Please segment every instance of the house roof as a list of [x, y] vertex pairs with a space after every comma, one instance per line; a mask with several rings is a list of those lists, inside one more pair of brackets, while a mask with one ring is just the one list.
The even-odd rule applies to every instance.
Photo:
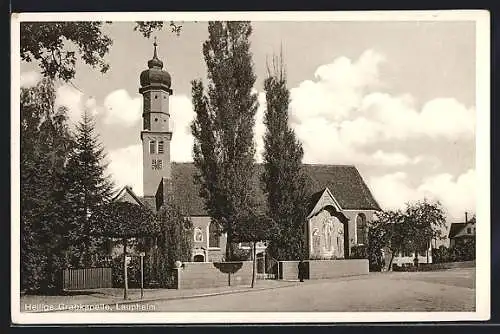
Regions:
[[144, 205], [144, 203], [143, 199], [135, 194], [130, 186], [124, 186], [117, 194], [112, 200], [113, 201], [122, 201], [126, 200], [127, 195], [128, 196], [134, 201], [138, 204], [142, 206]]
[[450, 229], [448, 236], [450, 239], [453, 238], [463, 230], [467, 224], [468, 223], [452, 223]]
[[[341, 207], [342, 209], [373, 210], [380, 210], [380, 207], [373, 197], [355, 166], [349, 165], [314, 165], [304, 164], [303, 169], [306, 175], [308, 192], [313, 196], [320, 197], [326, 187], [328, 188]], [[199, 186], [193, 182], [193, 177], [196, 172], [196, 168], [193, 163], [174, 163], [172, 165], [172, 188], [175, 204], [186, 214], [190, 216], [204, 216], [208, 215], [205, 209], [203, 200], [199, 195]], [[256, 164], [253, 180], [259, 211], [264, 211], [266, 200], [264, 193], [260, 184], [260, 176], [264, 169], [263, 164]]]

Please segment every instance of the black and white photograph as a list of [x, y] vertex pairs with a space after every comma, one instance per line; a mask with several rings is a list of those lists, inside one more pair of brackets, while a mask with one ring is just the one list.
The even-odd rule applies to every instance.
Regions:
[[487, 11], [386, 12], [52, 13], [20, 13], [12, 15], [12, 109], [11, 114], [12, 230], [12, 322], [22, 324], [123, 323], [214, 323], [451, 321], [486, 320], [490, 318], [489, 114], [489, 15]]

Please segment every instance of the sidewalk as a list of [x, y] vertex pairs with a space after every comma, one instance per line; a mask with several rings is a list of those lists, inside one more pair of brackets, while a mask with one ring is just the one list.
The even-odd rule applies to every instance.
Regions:
[[258, 280], [253, 289], [249, 285], [235, 286], [230, 286], [180, 290], [170, 289], [144, 289], [144, 294], [143, 299], [140, 299], [140, 289], [129, 289], [127, 301], [123, 299], [123, 289], [118, 288], [96, 289], [91, 290], [74, 292], [70, 295], [52, 296], [24, 295], [20, 297], [20, 312], [49, 312], [60, 311], [62, 305], [106, 305], [127, 304], [143, 302], [149, 302], [161, 300], [169, 300], [195, 298], [218, 295], [238, 293], [265, 290], [293, 286], [300, 283], [296, 281], [264, 280]]

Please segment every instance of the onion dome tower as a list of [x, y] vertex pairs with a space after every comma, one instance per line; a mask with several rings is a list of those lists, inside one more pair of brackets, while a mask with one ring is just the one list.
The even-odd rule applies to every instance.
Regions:
[[143, 187], [144, 197], [146, 201], [153, 201], [159, 185], [162, 180], [171, 178], [170, 151], [170, 142], [172, 137], [172, 133], [169, 128], [169, 120], [170, 116], [169, 107], [169, 98], [172, 94], [171, 83], [171, 76], [167, 71], [163, 69], [163, 62], [158, 58], [157, 49], [157, 43], [155, 37], [153, 58], [147, 62], [148, 68], [141, 72], [139, 93], [143, 95], [143, 125], [141, 133], [141, 138], [143, 149]]

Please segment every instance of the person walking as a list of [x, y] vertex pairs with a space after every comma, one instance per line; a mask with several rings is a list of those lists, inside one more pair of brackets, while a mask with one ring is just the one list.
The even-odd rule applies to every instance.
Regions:
[[298, 264], [298, 277], [300, 282], [304, 282], [304, 264], [303, 260], [300, 260]]

